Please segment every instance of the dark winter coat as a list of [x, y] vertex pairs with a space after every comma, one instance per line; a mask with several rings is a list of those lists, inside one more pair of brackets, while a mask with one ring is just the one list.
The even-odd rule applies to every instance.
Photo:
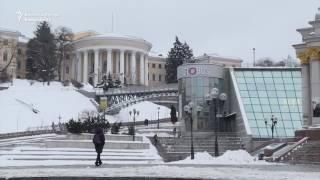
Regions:
[[95, 149], [97, 153], [102, 153], [103, 148], [105, 143], [105, 137], [102, 129], [101, 128], [97, 128], [95, 131], [95, 134], [93, 138], [93, 142], [95, 146]]

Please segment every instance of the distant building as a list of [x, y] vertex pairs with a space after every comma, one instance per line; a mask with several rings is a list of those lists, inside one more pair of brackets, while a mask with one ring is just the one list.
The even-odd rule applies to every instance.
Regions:
[[165, 64], [166, 66], [166, 57], [161, 54], [157, 54], [150, 52], [149, 55], [149, 62], [148, 66], [149, 70], [148, 76], [149, 82], [149, 86], [158, 86], [166, 83], [165, 79], [166, 73]]
[[241, 67], [241, 63], [244, 61], [242, 59], [235, 57], [221, 56], [217, 54], [206, 54], [206, 53], [202, 55], [195, 58], [197, 63], [211, 63], [220, 64], [224, 67]]
[[26, 53], [27, 43], [28, 39], [19, 32], [14, 30], [8, 29], [0, 28], [0, 69], [4, 69], [7, 65], [9, 67], [5, 70], [9, 76], [9, 77], [16, 78], [25, 78], [26, 72], [26, 60], [27, 58]]

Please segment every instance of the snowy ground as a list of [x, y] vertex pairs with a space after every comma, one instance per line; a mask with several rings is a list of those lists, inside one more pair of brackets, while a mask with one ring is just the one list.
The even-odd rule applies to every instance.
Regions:
[[[96, 111], [95, 107], [89, 99], [75, 90], [77, 89], [72, 86], [65, 87], [59, 82], [52, 82], [48, 87], [46, 83], [36, 82], [32, 85], [30, 85], [30, 81], [15, 79], [12, 87], [10, 83], [0, 84], [0, 86], [9, 87], [9, 89], [0, 91], [0, 112], [1, 116], [0, 121], [0, 134], [4, 133], [24, 131], [31, 127], [31, 130], [36, 130], [33, 128], [46, 126], [51, 127], [52, 122], [58, 123], [59, 122], [66, 122], [73, 118], [77, 119], [83, 111]], [[141, 102], [128, 107], [121, 110], [120, 113], [114, 116], [106, 116], [110, 123], [117, 122], [122, 122], [133, 121], [132, 117], [128, 113], [134, 109], [140, 111], [140, 115], [136, 117], [136, 121], [144, 121], [145, 119], [154, 120], [158, 119], [158, 107], [160, 107], [159, 114], [159, 119], [170, 117], [170, 109], [164, 106], [160, 106], [147, 101], [145, 102]], [[89, 85], [85, 85], [84, 89], [93, 89]]]
[[246, 166], [196, 166], [198, 165], [190, 166], [185, 166], [151, 165], [133, 165], [129, 164], [127, 165], [103, 165], [102, 167], [96, 168], [92, 166], [74, 167], [39, 168], [15, 169], [0, 169], [0, 177], [46, 177], [50, 176], [67, 177], [73, 176], [84, 177], [172, 177], [179, 178], [202, 179], [219, 179], [240, 180], [238, 179], [247, 180], [318, 180], [320, 176], [319, 167], [293, 166], [268, 166], [264, 167]]
[[[9, 86], [9, 89], [0, 91], [0, 112], [1, 116], [0, 123], [0, 133], [23, 131], [30, 127], [50, 125], [54, 122], [59, 122], [59, 115], [61, 118], [61, 122], [65, 122], [72, 118], [77, 118], [80, 112], [84, 110], [95, 110], [95, 108], [89, 99], [77, 92], [73, 86], [64, 87], [58, 82], [51, 82], [50, 87], [40, 82], [36, 82], [31, 86], [29, 81], [16, 79], [13, 83], [13, 86]], [[34, 110], [39, 111], [36, 114]]]

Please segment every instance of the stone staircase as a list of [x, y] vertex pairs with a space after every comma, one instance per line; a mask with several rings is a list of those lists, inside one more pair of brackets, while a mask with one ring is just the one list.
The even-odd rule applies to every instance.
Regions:
[[[66, 135], [57, 135], [53, 134], [39, 137], [38, 136], [14, 139], [8, 139], [0, 141], [0, 167], [19, 166], [48, 166], [71, 165], [93, 165], [96, 157], [96, 153], [92, 141], [92, 134], [74, 135], [70, 134]], [[134, 141], [132, 140], [132, 136], [120, 135], [106, 135], [106, 143], [101, 157], [103, 162], [106, 164], [118, 164], [157, 163], [162, 162], [162, 158], [157, 153], [156, 149], [151, 145], [149, 140], [140, 136], [136, 136]]]
[[293, 151], [287, 159], [288, 162], [294, 164], [320, 164], [320, 141], [318, 140], [309, 140], [309, 141], [301, 146], [302, 147], [297, 148], [297, 150]]
[[[190, 156], [191, 146], [191, 139], [190, 135], [184, 135], [180, 138], [170, 137], [158, 137], [159, 142], [156, 146], [158, 150], [160, 155], [163, 157], [164, 161], [173, 161], [185, 159], [186, 157]], [[242, 143], [241, 139], [238, 135], [231, 133], [219, 133], [218, 140], [219, 150], [219, 154], [222, 155], [225, 151], [230, 150], [236, 150], [241, 148]], [[194, 152], [202, 152], [207, 151], [209, 154], [214, 155], [215, 143], [215, 136], [211, 133], [206, 135], [200, 134], [195, 134], [193, 141], [194, 143]], [[154, 144], [154, 139], [150, 138], [152, 141]]]

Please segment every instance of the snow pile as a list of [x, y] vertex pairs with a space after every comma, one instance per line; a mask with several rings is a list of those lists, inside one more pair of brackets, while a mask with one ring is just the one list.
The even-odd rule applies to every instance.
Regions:
[[[64, 86], [59, 82], [51, 82], [49, 86], [45, 83], [35, 81], [34, 84], [30, 85], [30, 81], [15, 79], [12, 86], [9, 85], [9, 89], [0, 91], [0, 133], [4, 133], [21, 131], [25, 131], [28, 127], [50, 126], [53, 122], [58, 123], [60, 118], [60, 122], [66, 122], [73, 118], [78, 118], [79, 113], [85, 110], [95, 110], [95, 108], [88, 98], [77, 92], [73, 86]], [[0, 86], [7, 86], [7, 84], [1, 84]]]
[[230, 165], [249, 164], [269, 164], [269, 163], [262, 161], [257, 161], [255, 157], [251, 156], [247, 151], [243, 150], [237, 150], [231, 151], [233, 150], [228, 150], [221, 156], [217, 157], [213, 157], [208, 153], [207, 152], [195, 153], [195, 157], [192, 161], [190, 156], [185, 159], [180, 161], [172, 162], [174, 164], [223, 164]]
[[85, 83], [84, 83], [82, 88], [81, 86], [81, 90], [83, 90], [89, 92], [95, 92], [94, 89], [94, 88], [91, 84], [87, 83]]
[[[148, 101], [144, 101], [138, 103], [122, 109], [119, 113], [115, 115], [113, 120], [117, 119], [121, 121], [122, 122], [132, 122], [133, 120], [133, 113], [130, 117], [129, 111], [132, 111], [132, 113], [134, 108], [135, 109], [138, 111], [139, 111], [139, 115], [134, 119], [137, 121], [144, 121], [145, 119], [152, 120], [157, 120], [158, 118], [158, 107], [160, 107], [159, 112], [159, 119], [169, 118], [170, 116], [170, 109], [164, 106], [158, 105]], [[106, 117], [109, 121], [108, 117]]]

